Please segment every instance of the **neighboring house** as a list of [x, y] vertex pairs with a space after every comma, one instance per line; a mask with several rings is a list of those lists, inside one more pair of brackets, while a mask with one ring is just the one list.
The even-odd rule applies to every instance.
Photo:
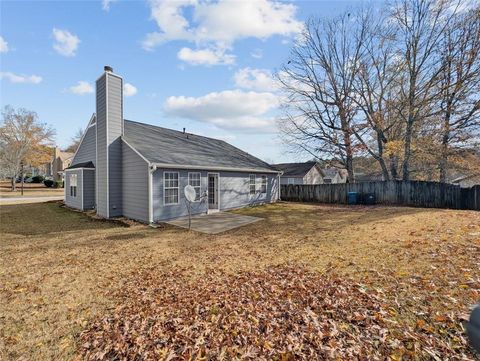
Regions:
[[50, 168], [51, 173], [50, 176], [52, 176], [54, 180], [59, 181], [64, 181], [64, 170], [71, 165], [73, 159], [74, 153], [66, 152], [61, 151], [58, 147], [54, 147], [54, 152], [53, 159], [51, 163]]
[[333, 167], [329, 167], [331, 168], [326, 168], [322, 169], [323, 175], [324, 173], [323, 179], [323, 183], [326, 184], [331, 184], [346, 183], [348, 178], [348, 175], [346, 169], [341, 169]]
[[322, 184], [324, 175], [321, 168], [317, 162], [311, 161], [312, 162], [296, 163], [289, 163], [275, 164], [271, 166], [282, 172], [281, 179], [281, 184]]
[[123, 119], [123, 79], [114, 73], [110, 67], [105, 67], [105, 72], [96, 80], [96, 112], [91, 118], [72, 161], [72, 165], [66, 169], [65, 186], [65, 204], [71, 207], [84, 210], [95, 208], [98, 215], [108, 218], [122, 216], [148, 223], [176, 218], [188, 214], [183, 188], [190, 184], [196, 191], [197, 199], [191, 206], [193, 215], [277, 201], [279, 197], [279, 173], [265, 162], [223, 141]]
[[468, 188], [472, 187], [476, 185], [480, 185], [480, 175], [465, 175], [456, 178], [450, 181], [451, 184], [458, 185], [462, 188]]

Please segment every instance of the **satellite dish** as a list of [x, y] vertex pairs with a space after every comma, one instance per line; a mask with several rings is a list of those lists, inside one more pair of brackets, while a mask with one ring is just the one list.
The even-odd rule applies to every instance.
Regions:
[[184, 189], [184, 193], [186, 200], [190, 202], [194, 202], [196, 197], [196, 192], [193, 186], [190, 185], [186, 185]]

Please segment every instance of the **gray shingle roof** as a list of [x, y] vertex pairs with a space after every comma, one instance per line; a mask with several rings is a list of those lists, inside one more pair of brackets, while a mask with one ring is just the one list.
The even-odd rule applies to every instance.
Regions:
[[258, 171], [274, 172], [275, 170], [267, 163], [221, 140], [201, 136], [128, 120], [124, 120], [124, 139], [151, 163], [155, 163], [176, 166], [187, 166], [200, 167], [213, 170], [225, 168], [246, 169]]
[[274, 164], [271, 166], [280, 171], [283, 171], [283, 176], [300, 177], [304, 177], [317, 163], [313, 161], [309, 162], [297, 163], [290, 163]]

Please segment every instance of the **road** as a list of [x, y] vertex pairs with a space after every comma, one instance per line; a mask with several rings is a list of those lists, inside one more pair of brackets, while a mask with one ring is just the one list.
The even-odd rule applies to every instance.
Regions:
[[0, 198], [0, 205], [25, 204], [28, 203], [38, 203], [56, 200], [63, 200], [65, 196], [44, 196], [42, 197], [20, 197], [4, 198]]

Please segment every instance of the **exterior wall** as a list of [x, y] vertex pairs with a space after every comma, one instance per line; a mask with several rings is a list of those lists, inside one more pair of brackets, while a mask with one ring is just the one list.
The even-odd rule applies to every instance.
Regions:
[[[219, 173], [219, 204], [220, 210], [225, 210], [243, 207], [258, 204], [273, 202], [278, 200], [278, 176], [275, 174], [256, 173], [257, 194], [253, 195], [249, 195], [249, 175], [254, 173], [209, 171], [170, 169], [157, 169], [153, 174], [152, 184], [153, 202], [153, 221], [165, 220], [188, 215], [188, 213], [183, 192], [184, 187], [188, 184], [188, 172], [201, 172], [201, 189], [200, 191], [202, 195], [207, 191], [208, 173]], [[164, 205], [163, 190], [163, 175], [165, 171], [179, 172], [179, 203], [174, 205]], [[207, 213], [208, 204], [206, 196], [201, 201], [192, 203], [192, 214], [198, 214]], [[267, 194], [260, 194], [261, 178], [262, 174], [267, 176]]]
[[322, 184], [323, 182], [322, 174], [320, 172], [316, 166], [315, 166], [304, 176], [303, 180], [303, 184]]
[[294, 184], [299, 184], [297, 185], [303, 184], [304, 180], [302, 177], [297, 177], [281, 176], [281, 184], [287, 185], [288, 184], [288, 180], [289, 178], [293, 178], [294, 180]]
[[[64, 188], [65, 186], [65, 204], [69, 207], [77, 209], [82, 210], [82, 194], [83, 196], [82, 188], [83, 190], [82, 169], [76, 169], [72, 170], [67, 170], [66, 172]], [[70, 174], [77, 174], [77, 192], [76, 197], [70, 196]]]
[[121, 137], [123, 133], [123, 83], [122, 79], [107, 72], [108, 82], [108, 102], [108, 144], [109, 148], [108, 153], [109, 158], [108, 162], [109, 166], [109, 217], [122, 215], [122, 142]]
[[95, 198], [96, 194], [95, 181], [95, 169], [84, 169], [82, 173], [83, 197], [83, 210], [95, 209]]
[[122, 78], [106, 71], [96, 82], [96, 99], [97, 133], [96, 138], [97, 150], [96, 173], [97, 177], [96, 181], [97, 187], [97, 213], [102, 216], [107, 217], [118, 216], [122, 214], [122, 158], [122, 148], [121, 137], [123, 130], [123, 108]]
[[72, 164], [82, 163], [92, 161], [95, 166], [96, 164], [96, 126], [94, 125], [87, 129], [82, 141], [73, 159]]
[[148, 163], [127, 145], [123, 143], [122, 148], [123, 159], [122, 170], [122, 176], [123, 180], [122, 185], [122, 205], [123, 215], [129, 218], [149, 223], [149, 194], [148, 187], [149, 167]]

